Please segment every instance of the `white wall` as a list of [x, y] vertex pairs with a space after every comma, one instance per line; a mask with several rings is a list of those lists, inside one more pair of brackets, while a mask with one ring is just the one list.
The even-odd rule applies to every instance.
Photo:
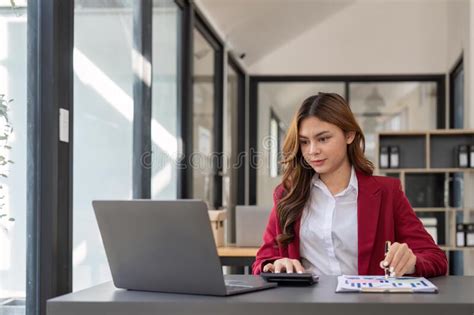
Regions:
[[371, 74], [442, 73], [446, 71], [447, 21], [446, 2], [433, 0], [429, 2], [397, 1], [364, 1], [351, 4], [330, 16], [322, 23], [318, 23], [292, 40], [287, 42], [249, 67], [250, 74], [297, 74], [301, 75], [330, 74]]

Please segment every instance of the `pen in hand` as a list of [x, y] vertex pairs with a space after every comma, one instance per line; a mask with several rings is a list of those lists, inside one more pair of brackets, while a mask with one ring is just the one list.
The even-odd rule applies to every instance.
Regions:
[[[386, 257], [390, 249], [391, 243], [390, 241], [386, 241], [385, 244], [385, 249], [384, 253], [385, 252], [384, 256]], [[385, 279], [388, 279], [389, 275], [389, 266], [385, 266], [384, 264], [384, 267]]]

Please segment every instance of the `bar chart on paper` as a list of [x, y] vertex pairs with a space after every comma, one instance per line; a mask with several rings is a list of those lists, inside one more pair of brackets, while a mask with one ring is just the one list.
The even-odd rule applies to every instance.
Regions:
[[387, 279], [383, 276], [373, 276], [343, 275], [338, 277], [338, 282], [336, 292], [396, 292], [419, 293], [435, 293], [439, 290], [437, 287], [424, 277], [409, 277], [389, 278]]

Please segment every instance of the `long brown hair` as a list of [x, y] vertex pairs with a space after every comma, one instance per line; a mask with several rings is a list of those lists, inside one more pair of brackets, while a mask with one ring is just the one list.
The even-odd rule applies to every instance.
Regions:
[[311, 180], [315, 173], [311, 166], [306, 162], [300, 149], [299, 136], [299, 130], [302, 120], [308, 117], [314, 116], [323, 121], [336, 125], [345, 132], [355, 131], [355, 137], [352, 143], [348, 145], [347, 150], [349, 161], [356, 170], [368, 175], [372, 175], [374, 167], [372, 162], [367, 159], [364, 154], [365, 148], [365, 138], [348, 104], [340, 95], [333, 93], [321, 93], [311, 96], [304, 100], [298, 111], [295, 115], [289, 128], [283, 146], [281, 162], [284, 170], [283, 175], [282, 184], [285, 191], [284, 195], [277, 205], [277, 211], [279, 219], [279, 223], [282, 229], [282, 234], [277, 236], [277, 240], [280, 245], [286, 245], [294, 239], [294, 227], [295, 223], [301, 215], [310, 194], [311, 184]]

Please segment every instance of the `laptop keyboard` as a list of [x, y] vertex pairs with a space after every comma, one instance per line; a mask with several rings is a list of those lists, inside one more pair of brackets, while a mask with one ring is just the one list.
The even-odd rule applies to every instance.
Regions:
[[246, 283], [242, 281], [234, 280], [227, 280], [225, 281], [226, 285], [226, 288], [227, 292], [233, 292], [238, 291], [244, 289], [252, 288], [255, 286]]

